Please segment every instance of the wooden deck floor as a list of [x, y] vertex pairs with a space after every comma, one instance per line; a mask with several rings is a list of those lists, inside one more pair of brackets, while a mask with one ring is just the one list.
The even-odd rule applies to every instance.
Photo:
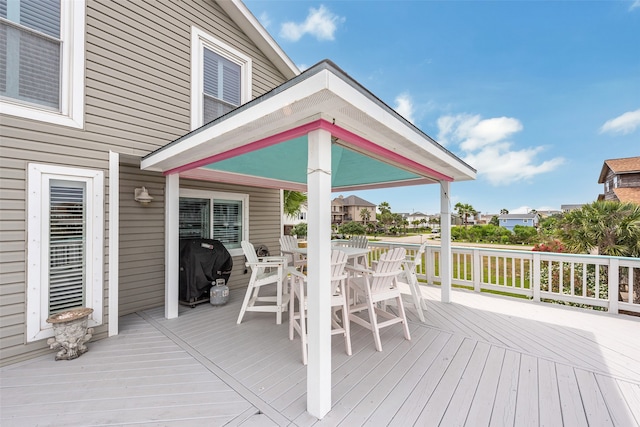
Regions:
[[202, 426], [227, 425], [260, 426], [280, 425], [305, 426], [410, 426], [562, 426], [640, 426], [640, 318], [619, 316], [464, 291], [453, 291], [452, 304], [439, 303], [439, 288], [422, 287], [428, 298], [427, 324], [419, 323], [414, 315], [410, 325], [412, 340], [406, 342], [398, 325], [383, 330], [383, 352], [376, 352], [370, 332], [353, 325], [353, 357], [346, 356], [342, 339], [334, 336], [332, 410], [321, 422], [306, 413], [306, 368], [302, 365], [299, 340], [288, 341], [287, 323], [276, 327], [274, 314], [248, 313], [240, 326], [235, 324], [243, 292], [232, 292], [229, 304], [220, 308], [204, 304], [194, 308], [182, 307], [179, 319], [164, 320], [162, 308], [122, 317], [120, 336], [89, 343], [90, 351], [77, 360], [55, 362], [52, 355], [0, 369], [0, 422], [1, 426], [88, 425]]

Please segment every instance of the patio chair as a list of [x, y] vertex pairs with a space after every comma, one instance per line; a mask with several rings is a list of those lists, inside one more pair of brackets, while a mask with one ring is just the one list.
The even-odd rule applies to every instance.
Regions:
[[[353, 236], [346, 242], [346, 246], [358, 248], [368, 248], [369, 242], [366, 236]], [[364, 268], [368, 268], [368, 260], [366, 255], [363, 255], [354, 260], [354, 264], [359, 265]]]
[[287, 257], [289, 264], [295, 268], [303, 271], [307, 263], [306, 257], [302, 254], [291, 250], [298, 248], [298, 242], [296, 237], [288, 235], [284, 235], [279, 238], [282, 255]]
[[[287, 310], [289, 299], [289, 295], [283, 287], [287, 276], [294, 269], [287, 266], [287, 261], [285, 257], [258, 257], [255, 250], [254, 245], [247, 241], [242, 241], [241, 244], [244, 254], [247, 260], [246, 265], [252, 271], [245, 297], [238, 317], [237, 324], [240, 324], [246, 311], [264, 312], [276, 312], [276, 324], [282, 324], [282, 312]], [[265, 286], [275, 284], [276, 290], [276, 295], [264, 296], [259, 296], [260, 289]]]
[[427, 310], [427, 307], [420, 290], [417, 274], [417, 269], [421, 266], [424, 253], [426, 249], [427, 242], [423, 242], [414, 255], [407, 255], [403, 264], [403, 268], [410, 290], [413, 300], [413, 304], [415, 307], [419, 318], [424, 324], [425, 320], [423, 309]]
[[[356, 266], [347, 268], [352, 274], [348, 280], [348, 288], [366, 296], [364, 303], [357, 302], [350, 307], [349, 320], [372, 331], [377, 351], [382, 351], [380, 336], [380, 329], [398, 323], [402, 323], [406, 340], [410, 340], [410, 333], [398, 283], [398, 277], [403, 275], [402, 265], [406, 257], [406, 250], [402, 248], [394, 248], [383, 254], [376, 264], [374, 270], [366, 269]], [[397, 308], [398, 316], [382, 308], [378, 307], [378, 303], [389, 301], [394, 301]], [[357, 315], [360, 311], [368, 310], [369, 321]], [[378, 316], [386, 320], [379, 321]]]
[[[331, 321], [332, 325], [332, 335], [344, 335], [346, 354], [352, 355], [348, 309], [346, 293], [346, 284], [347, 274], [345, 269], [347, 261], [347, 254], [339, 250], [333, 250], [331, 254], [331, 271], [332, 297], [331, 301], [332, 313]], [[302, 343], [302, 352], [303, 364], [307, 365], [307, 343], [306, 320], [307, 300], [305, 294], [305, 286], [307, 282], [307, 276], [296, 270], [291, 276], [292, 283], [290, 304], [289, 311], [289, 339], [293, 340], [296, 332], [300, 335]], [[298, 303], [298, 312], [295, 311], [295, 299]], [[337, 312], [341, 312], [341, 319], [337, 317]]]

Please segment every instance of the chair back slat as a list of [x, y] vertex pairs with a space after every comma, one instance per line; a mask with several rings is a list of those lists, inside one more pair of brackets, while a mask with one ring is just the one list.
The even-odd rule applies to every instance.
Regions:
[[406, 256], [406, 249], [399, 247], [390, 250], [381, 256], [376, 266], [371, 282], [371, 291], [374, 293], [383, 291], [392, 288], [396, 283], [398, 275], [402, 273], [402, 264], [405, 260]]
[[347, 246], [357, 248], [367, 248], [369, 243], [367, 238], [365, 237], [367, 236], [352, 236], [347, 243]]
[[346, 253], [342, 251], [338, 250], [332, 250], [331, 257], [331, 272], [332, 290], [332, 294], [335, 295], [342, 290], [338, 289], [340, 288], [341, 284], [347, 277], [347, 273], [345, 269], [347, 262], [348, 257]]
[[253, 244], [247, 241], [241, 241], [241, 244], [243, 251], [248, 263], [258, 263], [259, 261]]
[[297, 248], [298, 244], [297, 239], [293, 236], [288, 235], [284, 235], [279, 238], [280, 242], [281, 250], [284, 251], [289, 251], [292, 249]]
[[421, 265], [422, 261], [423, 255], [426, 249], [427, 242], [423, 242], [415, 254], [413, 260], [414, 266], [417, 267]]

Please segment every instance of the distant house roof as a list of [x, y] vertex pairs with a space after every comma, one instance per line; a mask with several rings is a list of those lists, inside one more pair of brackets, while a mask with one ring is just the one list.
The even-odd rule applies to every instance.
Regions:
[[499, 215], [498, 219], [533, 219], [539, 216], [538, 215], [537, 213], [530, 213], [528, 214], [505, 214]]
[[634, 157], [617, 159], [613, 159], [605, 160], [599, 178], [598, 183], [604, 183], [609, 169], [616, 174], [635, 173], [640, 172], [640, 156]]
[[340, 200], [344, 206], [358, 206], [371, 207], [375, 207], [376, 205], [361, 198], [354, 195], [350, 195], [352, 196], [343, 197], [339, 197], [338, 200]]
[[582, 208], [583, 205], [584, 207], [584, 203], [580, 204], [565, 204], [561, 205], [561, 210], [564, 211], [568, 211]]
[[613, 189], [614, 194], [615, 194], [619, 201], [624, 203], [629, 202], [640, 204], [640, 188], [626, 188], [617, 188]]

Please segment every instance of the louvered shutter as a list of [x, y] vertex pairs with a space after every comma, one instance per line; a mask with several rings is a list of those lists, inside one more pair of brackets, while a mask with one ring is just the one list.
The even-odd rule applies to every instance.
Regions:
[[85, 286], [86, 276], [85, 271], [86, 243], [86, 188], [84, 183], [78, 182], [51, 180], [49, 190], [50, 194], [49, 215], [49, 314], [77, 307], [85, 306], [86, 302], [85, 293]]
[[61, 55], [62, 44], [60, 33], [60, 2], [51, 0], [30, 0], [14, 1], [0, 0], [0, 15], [6, 20], [0, 21], [0, 94], [15, 99], [48, 107], [59, 110], [60, 106]]
[[241, 66], [204, 47], [203, 66], [203, 122], [206, 123], [225, 114], [240, 105], [241, 99]]
[[239, 248], [242, 237], [242, 202], [235, 200], [224, 200], [216, 199], [214, 202], [213, 238], [222, 242], [227, 249]]

